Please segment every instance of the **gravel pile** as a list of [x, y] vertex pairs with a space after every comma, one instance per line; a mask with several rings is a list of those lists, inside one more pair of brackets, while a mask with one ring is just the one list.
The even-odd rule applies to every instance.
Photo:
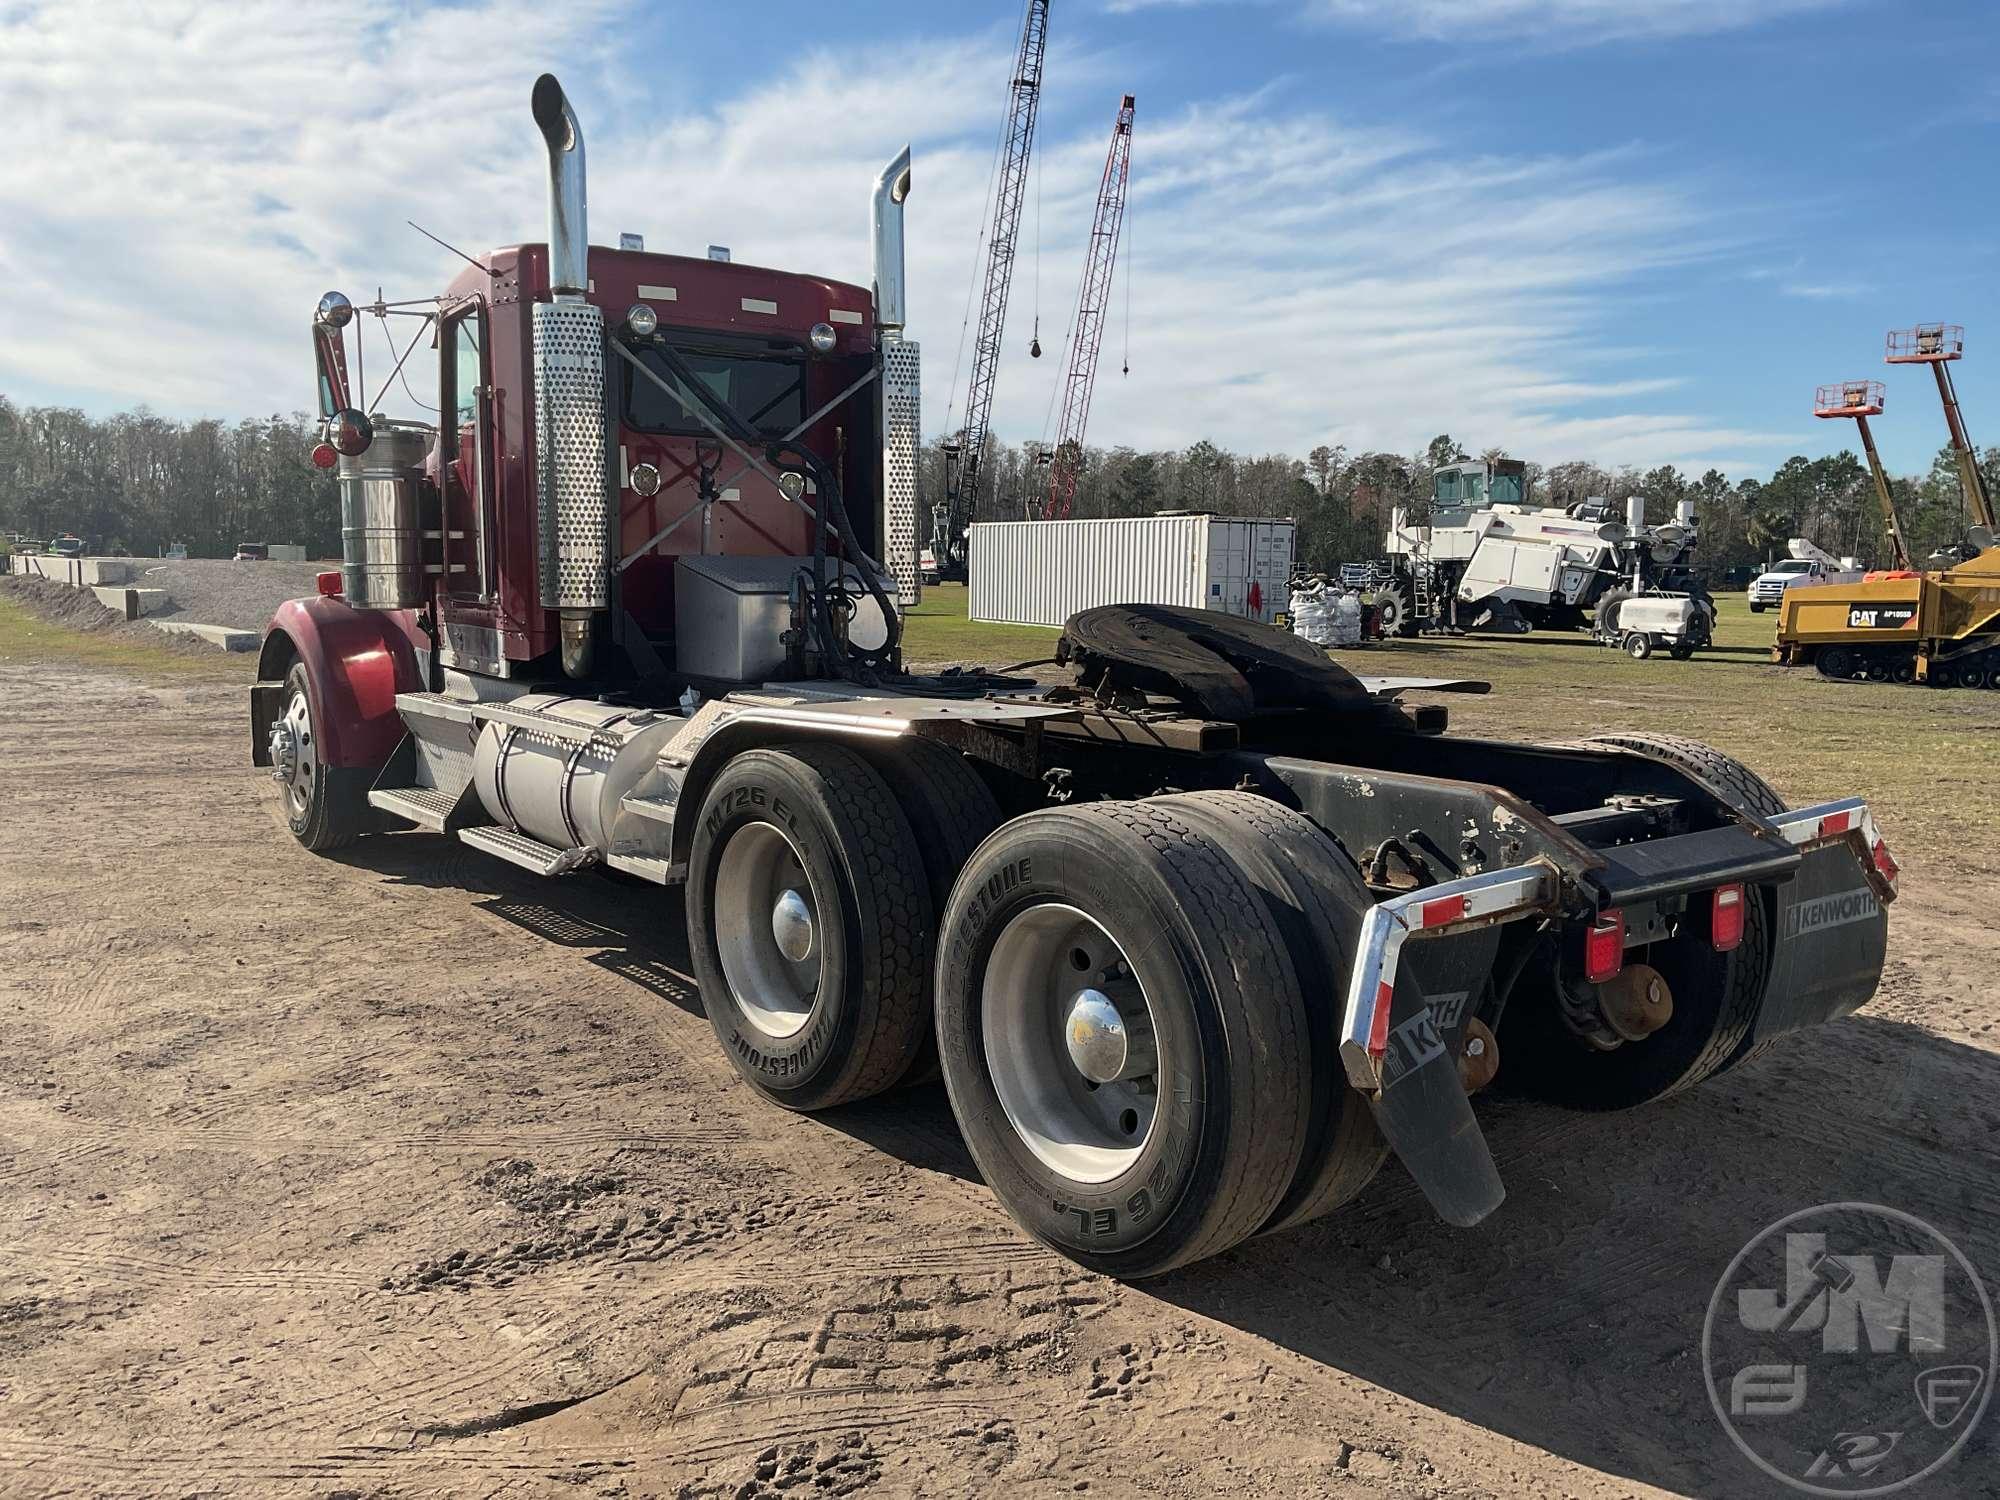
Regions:
[[262, 631], [281, 602], [314, 594], [316, 576], [339, 565], [314, 562], [234, 562], [223, 560], [148, 561], [136, 558], [136, 586], [166, 589], [174, 607], [163, 615], [192, 622]]
[[108, 633], [125, 640], [178, 655], [217, 656], [221, 654], [213, 644], [192, 637], [161, 632], [144, 620], [126, 621], [121, 613], [103, 606], [89, 589], [79, 589], [45, 578], [18, 576], [0, 576], [0, 595], [54, 626], [91, 634]]

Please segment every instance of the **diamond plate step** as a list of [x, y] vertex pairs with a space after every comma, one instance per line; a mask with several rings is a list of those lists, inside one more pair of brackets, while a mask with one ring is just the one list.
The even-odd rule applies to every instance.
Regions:
[[460, 829], [459, 837], [465, 843], [542, 876], [562, 874], [596, 859], [596, 851], [583, 846], [567, 850], [558, 850], [516, 830], [493, 826]]
[[372, 789], [368, 796], [371, 805], [434, 831], [442, 831], [458, 799], [431, 788]]

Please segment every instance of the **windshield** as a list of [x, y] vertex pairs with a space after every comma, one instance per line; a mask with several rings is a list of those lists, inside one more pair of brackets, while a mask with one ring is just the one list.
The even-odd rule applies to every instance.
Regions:
[[1781, 573], [1804, 573], [1810, 570], [1811, 565], [1808, 561], [1796, 560], [1780, 563], [1773, 571]]
[[[803, 420], [803, 363], [795, 360], [748, 357], [684, 349], [677, 351], [703, 385], [766, 437], [784, 437]], [[701, 434], [708, 431], [684, 403], [626, 365], [625, 422], [634, 429], [651, 432]], [[675, 378], [657, 352], [651, 348], [639, 350], [639, 357], [649, 368], [672, 384]]]

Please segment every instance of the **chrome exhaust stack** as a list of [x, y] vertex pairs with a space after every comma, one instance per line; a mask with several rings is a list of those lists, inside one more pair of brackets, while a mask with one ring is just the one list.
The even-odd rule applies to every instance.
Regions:
[[906, 145], [882, 170], [875, 183], [872, 204], [874, 302], [881, 363], [882, 468], [880, 530], [882, 558], [895, 583], [899, 603], [907, 608], [920, 600], [917, 469], [920, 444], [920, 347], [902, 337], [907, 320], [905, 272], [904, 205], [912, 184], [911, 149]]
[[590, 288], [584, 145], [580, 126], [556, 77], [544, 73], [533, 86], [531, 109], [548, 149], [548, 248], [550, 301], [532, 304], [532, 326], [540, 604], [559, 613], [560, 659], [566, 675], [581, 679], [593, 674], [600, 613], [610, 608], [611, 563], [615, 545], [616, 495], [611, 483], [606, 421], [605, 326], [601, 310], [586, 300]]
[[886, 339], [899, 338], [906, 323], [904, 224], [904, 203], [912, 186], [911, 151], [907, 144], [882, 170], [875, 183], [872, 204], [873, 285], [877, 326]]
[[549, 162], [548, 201], [548, 244], [551, 292], [558, 301], [580, 300], [589, 288], [585, 146], [579, 124], [557, 78], [545, 73], [534, 82], [530, 107], [547, 146]]

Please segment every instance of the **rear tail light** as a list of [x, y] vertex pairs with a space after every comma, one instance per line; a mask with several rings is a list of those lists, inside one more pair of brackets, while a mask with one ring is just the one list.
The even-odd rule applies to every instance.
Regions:
[[1896, 888], [1900, 867], [1883, 840], [1878, 837], [1871, 846], [1871, 857], [1876, 869], [1892, 891]]
[[1744, 932], [1746, 903], [1744, 887], [1740, 884], [1730, 884], [1716, 888], [1712, 894], [1711, 919], [1711, 944], [1716, 952], [1727, 952], [1733, 950], [1741, 944]]
[[1616, 976], [1622, 970], [1625, 941], [1625, 924], [1622, 909], [1612, 908], [1601, 912], [1587, 934], [1585, 948], [1585, 976], [1590, 983], [1601, 983]]
[[338, 571], [327, 571], [316, 574], [316, 587], [318, 595], [326, 597], [338, 597], [343, 594], [342, 573]]

